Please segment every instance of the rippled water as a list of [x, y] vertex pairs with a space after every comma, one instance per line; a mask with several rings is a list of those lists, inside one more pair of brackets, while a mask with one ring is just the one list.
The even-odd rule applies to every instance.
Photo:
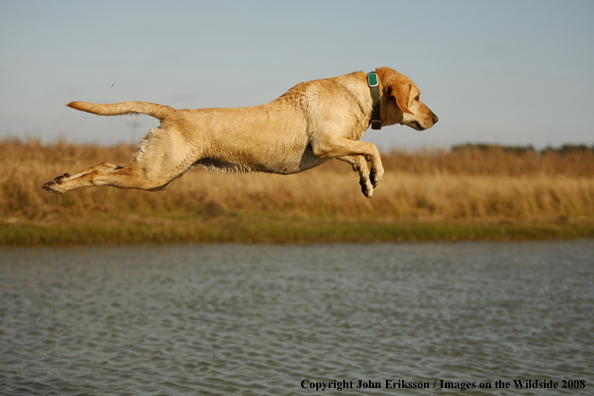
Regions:
[[[442, 394], [448, 384], [459, 391], [463, 383], [474, 382], [476, 389], [467, 389], [464, 394], [502, 394], [495, 381], [511, 382], [510, 394], [594, 394], [594, 240], [517, 243], [400, 244], [285, 246], [253, 245], [219, 245], [53, 249], [0, 249], [0, 394], [119, 395], [261, 395], [321, 394], [311, 387], [317, 382], [335, 384], [322, 394]], [[584, 381], [585, 389], [561, 390], [515, 389], [513, 379], [568, 381]], [[433, 390], [386, 389], [387, 379], [396, 386], [398, 380], [428, 382]], [[381, 389], [356, 389], [360, 379], [366, 385], [381, 385]], [[350, 385], [356, 388], [337, 391], [337, 384]], [[494, 388], [480, 390], [480, 382]]]

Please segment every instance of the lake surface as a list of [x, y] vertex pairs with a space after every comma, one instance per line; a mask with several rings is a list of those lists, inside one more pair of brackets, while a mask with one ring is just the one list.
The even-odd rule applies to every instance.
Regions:
[[[268, 245], [221, 245], [0, 249], [0, 395], [181, 395], [450, 394], [519, 395], [594, 394], [594, 240], [512, 243], [347, 244], [302, 246]], [[410, 388], [428, 384], [430, 389]], [[537, 388], [557, 385], [560, 389]], [[505, 392], [495, 387], [510, 387]]]

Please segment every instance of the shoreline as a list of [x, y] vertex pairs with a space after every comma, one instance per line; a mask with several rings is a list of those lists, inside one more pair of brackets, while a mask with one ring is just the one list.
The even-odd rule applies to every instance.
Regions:
[[594, 238], [594, 221], [590, 219], [578, 222], [564, 221], [513, 222], [504, 220], [487, 222], [468, 221], [405, 221], [389, 222], [373, 220], [359, 221], [337, 220], [291, 220], [217, 218], [205, 220], [175, 220], [155, 219], [144, 221], [122, 219], [118, 222], [92, 219], [77, 224], [0, 222], [0, 247], [29, 247], [58, 246], [162, 244], [241, 243], [299, 244], [404, 242], [511, 241], [548, 240]]

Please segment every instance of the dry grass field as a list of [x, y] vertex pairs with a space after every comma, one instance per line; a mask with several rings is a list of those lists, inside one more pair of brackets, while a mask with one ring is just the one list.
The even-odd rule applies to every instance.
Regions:
[[[410, 153], [396, 151], [381, 155], [387, 173], [370, 201], [361, 194], [357, 176], [346, 163], [334, 161], [304, 173], [285, 176], [259, 173], [240, 175], [210, 173], [202, 169], [192, 170], [164, 191], [150, 192], [102, 187], [76, 190], [63, 195], [51, 194], [41, 189], [43, 183], [64, 172], [72, 173], [104, 161], [122, 165], [128, 162], [135, 148], [129, 145], [109, 147], [61, 142], [45, 146], [35, 141], [0, 140], [0, 226], [0, 239], [4, 231], [4, 244], [19, 244], [6, 234], [16, 235], [28, 226], [59, 227], [93, 225], [126, 228], [132, 224], [179, 228], [188, 227], [205, 229], [216, 224], [228, 235], [230, 226], [238, 230], [250, 228], [254, 234], [260, 232], [254, 224], [267, 223], [282, 224], [283, 229], [290, 229], [292, 224], [325, 224], [329, 228], [359, 224], [376, 225], [422, 223], [456, 224], [462, 222], [500, 225], [515, 224], [523, 226], [566, 223], [591, 225], [594, 221], [594, 155], [591, 149], [562, 151], [552, 150], [542, 152], [510, 150], [500, 147], [461, 147], [450, 150], [429, 150]], [[113, 242], [124, 242], [128, 240], [118, 237]], [[241, 234], [230, 239], [242, 241]], [[184, 240], [183, 235], [173, 238]]]

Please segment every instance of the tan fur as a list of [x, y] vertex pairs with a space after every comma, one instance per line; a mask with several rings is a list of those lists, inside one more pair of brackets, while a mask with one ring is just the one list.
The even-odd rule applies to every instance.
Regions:
[[[365, 72], [357, 72], [337, 77], [300, 83], [272, 102], [255, 107], [176, 110], [167, 106], [143, 102], [126, 102], [107, 105], [73, 101], [68, 107], [100, 115], [145, 114], [161, 119], [161, 125], [149, 131], [140, 142], [130, 164], [124, 167], [103, 163], [73, 175], [64, 174], [46, 183], [43, 188], [50, 192], [63, 193], [80, 187], [105, 185], [114, 187], [153, 190], [164, 189], [193, 166], [200, 166], [213, 170], [217, 169], [239, 173], [254, 171], [284, 174], [291, 174], [310, 169], [334, 158], [350, 163], [355, 171], [359, 172], [362, 191], [367, 197], [371, 197], [384, 172], [378, 149], [373, 144], [359, 140], [370, 124], [372, 109], [372, 100]], [[420, 130], [430, 128], [438, 119], [419, 99], [419, 90], [409, 78], [385, 66], [376, 70], [379, 78], [382, 126], [401, 124]], [[369, 170], [366, 160], [372, 164]]]

